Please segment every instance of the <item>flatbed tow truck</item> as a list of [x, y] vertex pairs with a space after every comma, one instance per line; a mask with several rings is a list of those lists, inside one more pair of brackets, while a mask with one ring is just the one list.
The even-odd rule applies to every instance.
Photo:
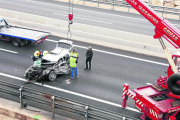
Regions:
[[162, 39], [163, 38], [173, 45], [176, 49], [180, 48], [180, 31], [177, 29], [164, 18], [160, 17], [159, 15], [155, 13], [155, 11], [142, 1], [140, 0], [125, 0], [133, 7], [142, 15], [154, 25], [155, 27], [154, 31], [155, 31], [154, 39], [159, 39], [161, 45], [164, 51], [169, 62], [169, 66], [167, 70], [167, 76], [159, 76], [155, 84], [151, 85], [149, 85], [137, 88], [132, 91], [129, 88], [129, 86], [126, 82], [123, 87], [122, 103], [122, 107], [126, 109], [126, 103], [128, 99], [128, 96], [132, 98], [135, 102], [135, 106], [141, 113], [140, 118], [143, 120], [180, 120], [180, 73], [179, 75], [180, 67], [180, 51], [178, 51], [171, 56]]
[[18, 47], [23, 46], [29, 43], [29, 42], [33, 42], [34, 44], [38, 44], [43, 42], [43, 41], [49, 37], [47, 36], [51, 34], [49, 32], [39, 31], [31, 29], [25, 28], [14, 26], [9, 25], [5, 19], [0, 19], [0, 40], [11, 41], [13, 45]]

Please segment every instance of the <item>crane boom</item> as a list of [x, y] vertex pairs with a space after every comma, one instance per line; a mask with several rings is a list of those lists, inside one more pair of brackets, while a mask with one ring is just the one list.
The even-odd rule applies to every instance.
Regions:
[[123, 90], [123, 94], [122, 98], [123, 100], [122, 107], [125, 108], [126, 106], [126, 102], [128, 98], [128, 96], [135, 100], [135, 107], [143, 113], [139, 116], [143, 120], [151, 119], [152, 120], [180, 120], [180, 110], [179, 112], [180, 104], [180, 86], [179, 82], [180, 78], [180, 74], [177, 72], [180, 72], [180, 51], [171, 56], [163, 41], [162, 37], [166, 39], [169, 42], [176, 48], [180, 48], [180, 31], [177, 29], [171, 24], [168, 21], [161, 17], [151, 8], [142, 1], [140, 0], [125, 0], [133, 7], [142, 15], [154, 25], [155, 27], [154, 31], [155, 31], [154, 39], [158, 38], [163, 49], [170, 64], [167, 71], [167, 77], [161, 76], [157, 79], [157, 83], [156, 84], [140, 87], [134, 90], [133, 91], [129, 90], [129, 86], [128, 84], [124, 84]]
[[169, 42], [176, 48], [180, 48], [180, 31], [173, 26], [173, 25], [163, 18], [159, 16], [156, 12], [145, 3], [143, 1], [139, 0], [125, 0], [135, 9], [148, 20], [155, 26], [155, 32], [154, 39], [162, 37], [166, 39]]

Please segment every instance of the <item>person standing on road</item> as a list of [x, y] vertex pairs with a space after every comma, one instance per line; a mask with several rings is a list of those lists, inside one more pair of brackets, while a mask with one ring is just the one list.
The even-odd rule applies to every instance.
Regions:
[[78, 76], [77, 65], [77, 57], [75, 53], [73, 56], [70, 56], [70, 62], [71, 74], [71, 78], [69, 79], [74, 79], [74, 71], [75, 73], [76, 78], [80, 77]]
[[78, 57], [79, 59], [78, 54], [78, 53], [76, 49], [74, 49], [70, 54], [70, 56], [76, 55], [76, 65], [78, 62]]
[[33, 60], [33, 62], [37, 60], [38, 58], [39, 60], [40, 52], [39, 51], [35, 51], [34, 55], [31, 57]]
[[93, 47], [89, 46], [85, 56], [86, 56], [86, 66], [85, 70], [88, 70], [88, 62], [89, 64], [89, 70], [91, 70], [91, 62], [93, 55], [92, 48]]

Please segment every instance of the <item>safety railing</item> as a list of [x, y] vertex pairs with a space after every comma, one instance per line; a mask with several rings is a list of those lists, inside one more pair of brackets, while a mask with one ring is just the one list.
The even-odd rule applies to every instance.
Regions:
[[[132, 6], [131, 6], [124, 0], [119, 0], [121, 1], [117, 0], [80, 0], [78, 1], [83, 1], [84, 3], [86, 2], [90, 2], [97, 3], [98, 8], [100, 4], [103, 4], [112, 5], [112, 9], [114, 9], [114, 6], [118, 6], [128, 8], [128, 13], [130, 8], [131, 10]], [[163, 6], [153, 5], [149, 4], [149, 6], [155, 10], [157, 12], [158, 12], [162, 13], [162, 17], [165, 12], [167, 14], [178, 15], [179, 17], [180, 20], [180, 9], [178, 8], [167, 7]]]
[[58, 114], [66, 116], [72, 118], [80, 120], [82, 119], [89, 120], [93, 119], [96, 120], [139, 120], [126, 115], [116, 113], [103, 109], [88, 105], [78, 102], [61, 97], [50, 94], [40, 91], [21, 86], [6, 82], [2, 81], [0, 81], [0, 93], [1, 97], [3, 97], [7, 99], [12, 99], [10, 100], [16, 101], [20, 103], [20, 108], [22, 109], [27, 107], [27, 105], [35, 107], [48, 111], [52, 112], [52, 116], [55, 117], [55, 114]]

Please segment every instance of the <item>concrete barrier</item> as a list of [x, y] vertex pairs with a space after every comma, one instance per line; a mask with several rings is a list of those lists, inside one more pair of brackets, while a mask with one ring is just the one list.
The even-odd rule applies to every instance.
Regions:
[[24, 109], [20, 109], [20, 103], [9, 100], [2, 98], [0, 98], [0, 120], [75, 120], [75, 119], [64, 116], [63, 115], [55, 114], [55, 118], [52, 117], [52, 112], [49, 112], [44, 110], [29, 106], [27, 106], [27, 109], [23, 108]]
[[[165, 57], [165, 56], [158, 40], [153, 39], [153, 37], [144, 35], [127, 32], [110, 29], [99, 27], [88, 25], [77, 23], [73, 23], [73, 25], [71, 25], [72, 39], [79, 41], [95, 44], [108, 47], [130, 51], [138, 53], [143, 54], [160, 57]], [[25, 13], [8, 10], [4, 9], [0, 9], [0, 13], [2, 17], [3, 18], [7, 20], [9, 24], [25, 27], [41, 30], [47, 31], [52, 33], [52, 35], [67, 38], [68, 25], [68, 21], [65, 21], [46, 17], [29, 14]], [[168, 43], [168, 42], [164, 41], [168, 48], [170, 48], [170, 53], [172, 53], [176, 51], [173, 46]]]
[[[41, 119], [42, 120], [51, 120], [51, 117], [48, 116], [47, 118], [46, 114], [50, 115], [49, 114], [49, 113], [45, 111], [41, 110], [41, 111], [37, 113], [38, 112], [35, 112], [23, 109], [20, 109], [20, 104], [3, 98], [0, 98], [0, 120], [38, 120], [34, 117], [32, 116], [37, 116], [39, 115]], [[40, 109], [36, 109], [32, 108], [35, 110], [39, 110]]]

